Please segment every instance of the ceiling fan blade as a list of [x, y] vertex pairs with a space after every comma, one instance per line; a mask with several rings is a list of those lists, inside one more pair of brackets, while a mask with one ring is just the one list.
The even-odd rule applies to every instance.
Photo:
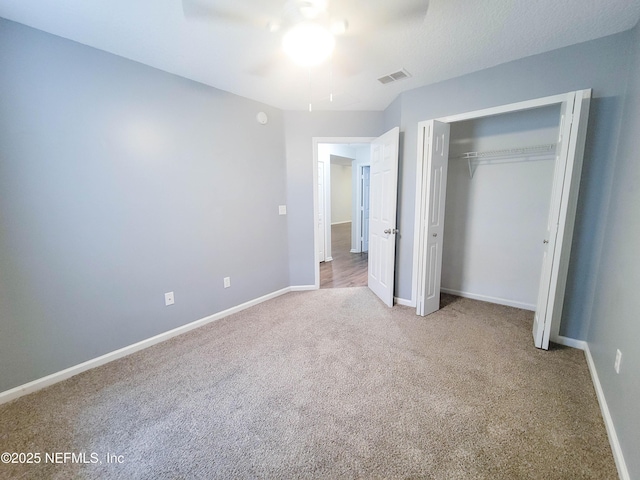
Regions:
[[354, 34], [369, 33], [374, 29], [396, 25], [411, 21], [423, 22], [428, 10], [429, 0], [396, 0], [392, 2], [385, 0], [352, 0], [348, 1], [333, 1], [329, 8], [332, 20], [348, 19], [348, 28], [346, 35]]
[[239, 11], [232, 11], [216, 6], [214, 1], [210, 0], [182, 0], [183, 11], [185, 19], [195, 21], [208, 21], [236, 25], [265, 28], [269, 21], [267, 17], [259, 13], [252, 15]]
[[286, 58], [282, 52], [275, 48], [272, 53], [265, 56], [265, 58], [253, 66], [244, 71], [250, 75], [261, 77], [268, 77], [275, 73], [278, 69], [287, 67], [285, 62]]
[[262, 78], [268, 77], [272, 74], [276, 67], [272, 61], [267, 60], [246, 70], [246, 73], [253, 76], [264, 77]]
[[361, 37], [345, 37], [339, 39], [336, 47], [332, 55], [332, 68], [337, 75], [342, 75], [346, 77], [354, 76], [364, 71], [367, 60], [367, 48]]
[[427, 14], [429, 5], [429, 0], [413, 0], [408, 2], [404, 2], [387, 15], [385, 17], [386, 23], [405, 22], [403, 21], [417, 20], [423, 22]]

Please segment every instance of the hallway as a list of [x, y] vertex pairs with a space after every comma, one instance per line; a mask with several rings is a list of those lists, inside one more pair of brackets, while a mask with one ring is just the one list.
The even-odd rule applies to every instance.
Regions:
[[368, 253], [351, 253], [351, 223], [343, 223], [331, 226], [332, 248], [332, 262], [320, 262], [320, 288], [341, 288], [348, 287], [367, 286], [368, 278]]

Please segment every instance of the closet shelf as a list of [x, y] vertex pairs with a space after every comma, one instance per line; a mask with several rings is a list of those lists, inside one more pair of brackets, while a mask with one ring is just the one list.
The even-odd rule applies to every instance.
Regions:
[[498, 150], [494, 150], [481, 152], [467, 152], [457, 158], [468, 159], [474, 159], [498, 157], [513, 156], [527, 156], [547, 154], [555, 150], [557, 144], [553, 143], [554, 144], [546, 144], [527, 147]]
[[467, 152], [458, 157], [460, 159], [464, 159], [468, 160], [470, 178], [473, 178], [472, 160], [476, 160], [505, 159], [509, 158], [522, 157], [529, 158], [539, 156], [547, 156], [555, 152], [556, 144], [552, 143], [519, 148], [496, 150], [477, 152]]

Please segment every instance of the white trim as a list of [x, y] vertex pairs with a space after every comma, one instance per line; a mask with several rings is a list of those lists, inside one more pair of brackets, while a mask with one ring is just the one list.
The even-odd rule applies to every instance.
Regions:
[[318, 286], [314, 285], [300, 285], [298, 286], [291, 286], [290, 289], [291, 292], [306, 291], [318, 290], [319, 288]]
[[[353, 207], [352, 218], [355, 219], [352, 228], [352, 253], [362, 253], [364, 244], [363, 225], [363, 212], [364, 208], [363, 199], [363, 173], [365, 168], [370, 168], [371, 154], [371, 144], [369, 144], [368, 158], [364, 159], [361, 156], [355, 160], [353, 165], [354, 169], [353, 202]], [[368, 252], [368, 243], [366, 252]]]
[[348, 223], [352, 223], [352, 220], [349, 220], [345, 221], [335, 222], [331, 223], [331, 226], [336, 225], [344, 224]]
[[315, 287], [319, 288], [320, 281], [319, 270], [320, 257], [318, 249], [318, 237], [319, 233], [318, 220], [319, 209], [318, 194], [318, 143], [314, 138], [312, 141], [312, 153], [313, 157], [312, 180], [313, 208], [313, 233], [314, 263], [313, 267], [314, 269]]
[[588, 342], [558, 335], [551, 338], [555, 343], [583, 350], [597, 397], [612, 451], [620, 479], [623, 480], [630, 480], [630, 477], [619, 442], [615, 428], [608, 406], [590, 350]]
[[533, 311], [535, 311], [536, 305], [502, 298], [484, 295], [444, 288], [441, 288], [441, 292], [444, 293], [471, 299], [497, 304], [518, 308]]
[[559, 104], [565, 102], [569, 93], [574, 93], [572, 92], [562, 94], [538, 98], [484, 109], [438, 118], [436, 120], [441, 122], [448, 123], [456, 122], [513, 112], [527, 110], [541, 107], [549, 105]]
[[315, 286], [291, 286], [271, 293], [209, 316], [130, 345], [79, 364], [0, 393], [0, 404], [6, 403], [20, 397], [60, 382], [85, 371], [105, 364], [162, 342], [187, 332], [269, 300], [293, 291], [308, 290], [315, 289]]
[[558, 335], [551, 337], [551, 341], [557, 344], [566, 346], [578, 349], [585, 351], [587, 348], [587, 342], [580, 340]]
[[415, 303], [413, 300], [409, 300], [397, 297], [394, 297], [395, 304], [414, 308], [416, 307]]
[[631, 478], [629, 474], [620, 444], [616, 433], [615, 428], [597, 372], [589, 347], [588, 343], [585, 341], [585, 355], [598, 400], [615, 461], [619, 476], [621, 480], [630, 480]]
[[325, 258], [325, 262], [328, 262], [333, 261], [333, 258], [330, 256], [326, 257]]

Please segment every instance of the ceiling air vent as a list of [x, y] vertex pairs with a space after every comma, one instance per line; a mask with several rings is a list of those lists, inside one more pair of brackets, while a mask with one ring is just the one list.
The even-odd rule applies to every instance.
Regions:
[[378, 78], [379, 82], [386, 85], [387, 84], [407, 78], [411, 76], [404, 68], [400, 70], [392, 73]]

